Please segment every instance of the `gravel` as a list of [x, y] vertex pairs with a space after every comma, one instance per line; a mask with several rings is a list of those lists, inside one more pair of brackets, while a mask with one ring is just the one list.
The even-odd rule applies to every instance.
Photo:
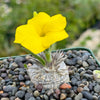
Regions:
[[[1, 60], [0, 63], [0, 100], [100, 100], [100, 84], [96, 81], [94, 80], [93, 75], [93, 70], [100, 70], [100, 67], [96, 62], [88, 51], [82, 50], [76, 51], [78, 50], [70, 50], [64, 53], [68, 56], [67, 57], [65, 60], [66, 65], [69, 66], [69, 76], [71, 81], [69, 83], [65, 83], [71, 86], [71, 88], [63, 89], [59, 88], [60, 86], [55, 90], [52, 90], [44, 89], [41, 83], [36, 86], [32, 83], [28, 74], [27, 75], [27, 70], [23, 67], [25, 63], [26, 64], [33, 64], [32, 56], [30, 55], [23, 57], [17, 56], [19, 57], [13, 58], [9, 57], [8, 59]], [[62, 82], [61, 84], [63, 84]]]

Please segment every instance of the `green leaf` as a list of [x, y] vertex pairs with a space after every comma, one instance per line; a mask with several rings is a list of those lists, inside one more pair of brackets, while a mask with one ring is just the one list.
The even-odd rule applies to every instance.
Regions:
[[27, 65], [25, 64], [24, 65], [24, 66], [27, 70]]
[[25, 48], [23, 48], [24, 50], [33, 56], [37, 59], [38, 59], [40, 63], [41, 63], [44, 67], [46, 63], [44, 59], [41, 57], [33, 53]]

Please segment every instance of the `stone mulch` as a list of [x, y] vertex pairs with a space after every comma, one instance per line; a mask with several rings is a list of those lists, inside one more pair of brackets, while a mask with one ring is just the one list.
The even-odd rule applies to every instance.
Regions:
[[11, 58], [5, 59], [0, 61], [0, 100], [100, 100], [100, 83], [95, 81], [93, 75], [93, 70], [98, 69], [96, 70], [100, 70], [100, 67], [93, 58], [89, 52], [82, 50], [77, 51], [75, 50], [70, 50], [64, 54], [67, 55], [67, 59], [65, 61], [66, 65], [69, 66], [69, 70], [70, 82], [68, 83], [61, 83], [61, 84], [58, 88], [53, 91], [49, 89], [44, 89], [42, 85], [40, 84], [39, 84], [36, 86], [32, 83], [27, 73], [27, 70], [25, 69], [23, 64], [33, 64], [34, 62], [34, 61], [30, 55], [24, 56], [26, 57], [21, 57]]

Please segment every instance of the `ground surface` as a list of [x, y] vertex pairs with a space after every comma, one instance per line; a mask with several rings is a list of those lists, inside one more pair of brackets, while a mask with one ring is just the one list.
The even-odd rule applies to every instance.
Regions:
[[85, 47], [91, 49], [95, 55], [98, 60], [100, 61], [100, 29], [96, 29], [92, 28], [93, 29], [89, 29], [84, 32], [80, 37], [78, 40], [77, 40], [70, 46], [68, 47]]

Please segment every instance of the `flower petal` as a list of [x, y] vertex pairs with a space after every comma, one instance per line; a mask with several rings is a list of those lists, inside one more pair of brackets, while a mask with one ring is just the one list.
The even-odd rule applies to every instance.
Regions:
[[67, 24], [66, 19], [66, 18], [60, 14], [58, 14], [53, 16], [52, 16], [48, 23], [47, 23], [43, 29], [43, 31], [47, 33], [48, 32], [56, 31], [60, 31], [64, 29], [66, 26], [66, 22]]
[[[50, 16], [49, 15], [43, 12], [39, 12], [35, 17], [32, 18], [32, 19], [28, 20], [28, 24], [30, 24], [30, 25], [34, 25], [37, 30], [38, 34], [41, 36], [42, 35], [42, 33], [44, 34], [42, 31], [43, 31], [43, 28], [49, 22], [50, 19]], [[39, 31], [39, 32], [38, 32]], [[41, 31], [41, 32], [40, 32]]]
[[37, 54], [45, 50], [45, 47], [44, 49], [41, 43], [41, 40], [37, 33], [36, 34], [36, 30], [34, 29], [35, 28], [29, 25], [22, 25], [20, 26], [16, 29], [16, 32], [15, 39], [14, 43], [19, 43], [20, 44], [32, 52], [36, 54]]
[[56, 42], [64, 39], [68, 37], [69, 36], [66, 32], [65, 30], [61, 30], [63, 31], [54, 32], [50, 32], [44, 37], [42, 37], [42, 44], [44, 48], [47, 48], [51, 45]]

